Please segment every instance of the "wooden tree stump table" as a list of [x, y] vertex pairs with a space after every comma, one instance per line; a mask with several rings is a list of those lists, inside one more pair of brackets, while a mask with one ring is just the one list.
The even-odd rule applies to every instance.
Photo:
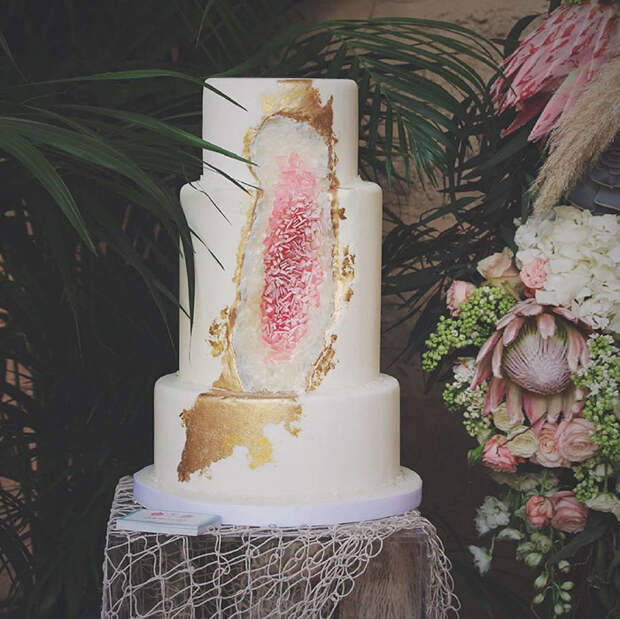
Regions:
[[295, 528], [222, 526], [213, 528], [201, 536], [164, 535], [116, 530], [116, 519], [141, 507], [133, 501], [132, 479], [126, 476], [118, 483], [108, 524], [103, 570], [102, 617], [108, 619], [141, 617], [180, 618], [242, 617], [261, 619], [272, 617], [395, 618], [443, 617], [458, 609], [449, 572], [450, 566], [433, 525], [416, 511], [380, 520], [328, 526]]

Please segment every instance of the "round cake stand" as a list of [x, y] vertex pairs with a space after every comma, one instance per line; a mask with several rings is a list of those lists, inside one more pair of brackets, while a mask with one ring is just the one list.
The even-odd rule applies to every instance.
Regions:
[[178, 494], [161, 490], [157, 485], [152, 464], [134, 474], [134, 499], [149, 509], [168, 511], [215, 514], [220, 516], [223, 524], [254, 526], [266, 526], [271, 525], [282, 526], [325, 525], [378, 519], [405, 513], [419, 506], [422, 495], [422, 481], [418, 474], [406, 468], [401, 468], [401, 477], [396, 484], [366, 496], [347, 500], [306, 503], [251, 502], [245, 503], [217, 499], [209, 500], [200, 499], [190, 493]]

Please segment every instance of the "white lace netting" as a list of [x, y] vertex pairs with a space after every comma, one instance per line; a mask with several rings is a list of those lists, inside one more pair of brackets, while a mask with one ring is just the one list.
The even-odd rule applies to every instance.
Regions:
[[[116, 519], [142, 506], [134, 502], [132, 477], [122, 477], [117, 487], [108, 523], [103, 568], [102, 618], [147, 617], [254, 617], [262, 619], [272, 617], [331, 617], [340, 601], [352, 592], [356, 581], [366, 570], [371, 560], [380, 554], [388, 537], [404, 531], [417, 548], [414, 561], [405, 577], [417, 582], [413, 587], [416, 607], [408, 616], [438, 618], [458, 613], [459, 603], [454, 593], [449, 561], [434, 526], [417, 511], [378, 520], [318, 527], [251, 527], [223, 525], [197, 537], [116, 531]], [[400, 593], [390, 590], [386, 599]]]

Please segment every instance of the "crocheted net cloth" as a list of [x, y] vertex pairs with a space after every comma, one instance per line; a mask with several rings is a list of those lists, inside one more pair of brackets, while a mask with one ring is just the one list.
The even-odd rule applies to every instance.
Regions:
[[411, 616], [442, 617], [457, 613], [459, 604], [454, 594], [449, 561], [434, 526], [417, 511], [378, 520], [316, 527], [253, 527], [221, 525], [198, 537], [116, 531], [116, 519], [142, 507], [133, 500], [133, 480], [129, 475], [122, 478], [117, 486], [108, 524], [103, 569], [102, 618], [147, 617], [184, 617], [326, 618], [333, 616], [339, 602], [353, 591], [356, 581], [366, 570], [370, 562], [381, 553], [386, 539], [396, 533], [407, 532], [420, 547], [414, 570], [420, 570], [416, 605], [423, 611], [412, 612]]

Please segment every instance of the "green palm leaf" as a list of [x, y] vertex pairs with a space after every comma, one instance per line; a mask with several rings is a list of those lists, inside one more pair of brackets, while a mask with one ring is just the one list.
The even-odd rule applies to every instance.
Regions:
[[0, 149], [20, 161], [33, 177], [43, 185], [66, 216], [69, 221], [76, 230], [89, 249], [94, 252], [95, 248], [92, 240], [86, 228], [85, 222], [71, 193], [63, 180], [45, 156], [26, 139], [20, 133], [12, 123], [10, 119], [0, 118], [0, 129], [2, 133], [0, 140]]
[[471, 66], [472, 62], [496, 69], [500, 53], [493, 45], [465, 28], [441, 22], [409, 18], [387, 18], [366, 20], [335, 20], [312, 25], [297, 24], [267, 44], [251, 59], [223, 73], [229, 76], [258, 72], [264, 75], [288, 75], [304, 77], [354, 78], [359, 85], [360, 121], [360, 172], [379, 180], [383, 176], [413, 182], [412, 169], [420, 181], [427, 179], [437, 185], [439, 175], [454, 176], [459, 157], [457, 148], [471, 127], [479, 123], [488, 112], [489, 100], [485, 82]]

